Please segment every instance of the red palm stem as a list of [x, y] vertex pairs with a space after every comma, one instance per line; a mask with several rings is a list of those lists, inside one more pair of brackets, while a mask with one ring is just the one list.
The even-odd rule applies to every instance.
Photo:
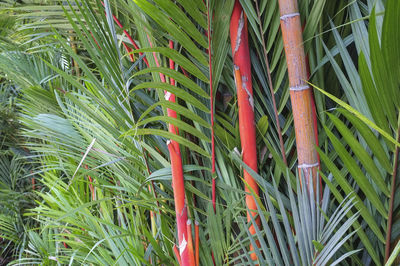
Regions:
[[178, 234], [179, 249], [180, 255], [182, 261], [182, 265], [190, 265], [190, 258], [189, 249], [187, 248], [188, 244], [187, 220], [188, 218], [187, 213], [187, 209], [185, 201], [185, 197], [184, 180], [183, 173], [182, 162], [180, 154], [175, 150], [173, 142], [176, 141], [168, 141], [167, 144], [169, 151], [171, 159], [172, 183], [174, 198], [175, 205], [176, 219]]
[[[138, 50], [139, 48], [139, 47], [135, 41], [133, 39], [129, 33], [124, 29], [123, 31], [125, 35], [133, 46], [134, 46], [134, 48]], [[112, 15], [115, 22], [122, 30], [123, 28], [123, 26], [121, 22], [117, 19], [115, 15]], [[130, 53], [132, 51], [127, 45], [123, 43], [125, 48], [129, 54]], [[145, 65], [149, 66], [149, 64], [146, 58], [143, 58], [143, 61], [147, 64]], [[129, 55], [132, 62], [133, 62], [133, 56], [134, 55], [130, 54]], [[104, 2], [102, 0], [102, 5], [105, 6]], [[142, 55], [144, 53], [139, 53], [139, 55]]]
[[[187, 265], [194, 266], [194, 259], [193, 246], [190, 223], [188, 226], [188, 221], [185, 192], [182, 159], [179, 145], [176, 141], [172, 140], [167, 142], [168, 147], [171, 159], [172, 183], [175, 204], [176, 220], [178, 232], [179, 249], [181, 262], [180, 265]], [[165, 99], [172, 102], [176, 102], [175, 94], [165, 91]], [[175, 110], [167, 108], [167, 115], [170, 117], [177, 118], [177, 114]], [[178, 128], [170, 123], [169, 125], [169, 131], [174, 134], [179, 134]], [[174, 60], [169, 59], [169, 66], [172, 70], [175, 68]], [[173, 50], [173, 41], [169, 40], [169, 47]], [[156, 55], [153, 53], [157, 66], [159, 65]], [[170, 79], [171, 85], [175, 85], [175, 79]], [[166, 82], [164, 75], [160, 76], [162, 81]]]
[[[238, 101], [239, 123], [239, 127], [241, 143], [243, 158], [243, 162], [252, 169], [257, 172], [257, 159], [256, 136], [254, 114], [254, 103], [252, 87], [251, 68], [248, 41], [247, 19], [240, 3], [236, 0], [233, 10], [230, 23], [230, 35], [233, 59]], [[244, 169], [244, 176], [246, 196], [246, 205], [249, 210], [247, 213], [247, 219], [249, 223], [253, 216], [257, 225], [260, 226], [260, 217], [256, 218], [257, 210], [256, 200], [252, 194], [259, 195], [259, 189], [257, 184], [253, 177]], [[255, 235], [255, 229], [253, 225], [250, 228], [251, 234]], [[250, 257], [254, 260], [258, 258], [253, 252]], [[254, 247], [250, 246], [251, 251]]]

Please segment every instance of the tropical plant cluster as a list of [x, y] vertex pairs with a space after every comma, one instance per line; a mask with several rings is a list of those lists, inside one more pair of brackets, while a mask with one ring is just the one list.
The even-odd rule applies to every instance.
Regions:
[[397, 265], [400, 252], [399, 148], [400, 144], [400, 0], [301, 0], [234, 0], [0, 0], [0, 265]]

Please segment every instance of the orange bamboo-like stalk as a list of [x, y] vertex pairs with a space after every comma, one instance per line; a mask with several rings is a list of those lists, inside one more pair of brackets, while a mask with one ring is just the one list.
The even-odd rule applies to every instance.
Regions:
[[[237, 93], [239, 117], [239, 127], [242, 151], [243, 162], [252, 169], [257, 172], [257, 159], [256, 136], [254, 114], [254, 103], [252, 87], [251, 68], [248, 42], [247, 19], [245, 14], [238, 0], [236, 0], [233, 10], [230, 23], [230, 35]], [[255, 218], [257, 214], [257, 208], [255, 199], [252, 193], [259, 196], [259, 189], [257, 184], [253, 177], [244, 169], [245, 190], [247, 194], [245, 199], [247, 207], [250, 211], [247, 212], [247, 220], [250, 221], [253, 216], [258, 226], [260, 225], [260, 221], [259, 217]], [[250, 228], [251, 234], [255, 235], [255, 229], [253, 225]], [[251, 258], [256, 261], [257, 258], [256, 253], [252, 253]], [[250, 250], [255, 249], [251, 245]]]
[[[315, 99], [313, 91], [311, 89], [311, 95], [312, 115], [314, 131], [316, 146], [319, 146], [318, 131], [317, 114], [316, 112]], [[306, 63], [307, 79], [308, 81], [310, 77], [310, 71], [309, 56], [307, 53], [305, 56]], [[317, 154], [317, 158], [319, 165], [320, 163], [320, 157], [318, 153]], [[305, 23], [302, 27], [302, 31], [304, 34], [304, 29], [306, 24]], [[320, 178], [320, 183], [321, 189], [322, 187], [322, 181]], [[322, 189], [320, 191], [321, 193], [321, 199], [322, 197]]]
[[308, 84], [306, 61], [303, 43], [302, 29], [301, 25], [300, 16], [298, 9], [297, 0], [279, 0], [281, 30], [282, 30], [283, 39], [289, 76], [290, 95], [293, 111], [298, 161], [299, 174], [303, 173], [308, 187], [310, 183], [309, 177], [312, 176], [314, 186], [317, 184], [316, 175], [319, 165], [317, 153], [315, 147], [316, 143], [313, 116], [313, 103], [311, 87]]

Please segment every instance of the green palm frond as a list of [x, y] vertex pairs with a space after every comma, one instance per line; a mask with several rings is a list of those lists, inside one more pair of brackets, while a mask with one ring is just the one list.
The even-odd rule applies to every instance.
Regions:
[[[241, 161], [238, 114], [230, 44], [228, 40], [230, 16], [234, 1], [197, 0], [61, 1], [7, 1], [0, 2], [0, 113], [4, 122], [15, 121], [16, 130], [1, 136], [0, 175], [0, 258], [11, 258], [11, 265], [29, 264], [156, 265], [177, 263], [173, 250], [176, 239], [171, 171], [166, 140], [173, 139], [180, 143], [189, 217], [200, 224], [200, 265], [252, 265], [251, 252], [256, 253], [260, 265], [362, 265], [383, 265], [387, 244], [397, 255], [400, 232], [399, 201], [393, 197], [399, 184], [391, 184], [398, 151], [400, 62], [398, 22], [400, 7], [397, 0], [300, 1], [304, 41], [315, 98], [319, 128], [322, 188], [319, 183], [314, 191], [303, 186], [298, 175], [292, 108], [289, 98], [287, 69], [280, 29], [279, 7], [276, 0], [240, 1], [248, 21], [250, 50], [255, 101], [254, 105], [259, 168], [257, 173]], [[257, 226], [254, 219], [247, 220], [244, 187], [241, 173], [245, 168], [260, 185], [262, 196], [257, 202], [261, 225]], [[211, 203], [211, 109], [214, 115], [217, 203], [215, 213]], [[165, 100], [165, 91], [177, 95], [177, 102]], [[178, 136], [167, 131], [170, 123], [179, 129]], [[213, 86], [214, 109], [210, 105], [210, 82]], [[177, 119], [167, 116], [167, 109], [177, 111]], [[254, 225], [257, 233], [253, 236], [248, 229]], [[170, 60], [174, 61], [175, 68], [169, 68]]]
[[[353, 34], [355, 43], [359, 49], [358, 71], [337, 30], [333, 28], [334, 36], [339, 49], [339, 53], [347, 72], [342, 71], [335, 59], [330, 55], [327, 46], [325, 49], [335, 70], [346, 93], [347, 99], [350, 105], [328, 93], [322, 92], [347, 110], [339, 109], [337, 115], [343, 115], [343, 120], [332, 114], [328, 113], [329, 121], [335, 128], [324, 127], [344, 170], [330, 162], [332, 155], [320, 150], [321, 159], [335, 178], [335, 182], [330, 183], [331, 188], [337, 185], [347, 194], [359, 191], [356, 206], [364, 220], [367, 221], [368, 227], [361, 229], [357, 224], [357, 234], [374, 262], [379, 265], [385, 256], [384, 247], [390, 246], [390, 240], [394, 244], [399, 235], [398, 230], [389, 231], [388, 224], [392, 225], [398, 224], [398, 217], [393, 220], [388, 218], [399, 207], [390, 201], [398, 187], [397, 183], [392, 183], [391, 179], [396, 178], [395, 163], [390, 162], [397, 159], [398, 133], [398, 94], [393, 91], [398, 89], [400, 81], [395, 74], [398, 68], [398, 55], [397, 48], [393, 48], [393, 43], [400, 39], [397, 30], [389, 24], [398, 14], [400, 5], [394, 1], [388, 1], [383, 19], [377, 16], [377, 11], [384, 6], [379, 0], [375, 6], [371, 5], [370, 23], [367, 34], [364, 25], [357, 21], [353, 27], [357, 29]], [[358, 4], [354, 3], [352, 7], [352, 17], [356, 16], [360, 12]], [[344, 197], [337, 191], [335, 196], [339, 201]], [[359, 34], [365, 34], [369, 37], [366, 42]]]

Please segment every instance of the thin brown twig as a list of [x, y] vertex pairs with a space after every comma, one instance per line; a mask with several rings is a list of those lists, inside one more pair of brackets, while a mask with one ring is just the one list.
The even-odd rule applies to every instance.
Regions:
[[207, 0], [207, 26], [208, 24], [207, 33], [208, 45], [209, 45], [208, 49], [209, 69], [210, 98], [211, 124], [211, 149], [212, 149], [211, 153], [212, 159], [211, 157], [212, 168], [211, 172], [212, 176], [212, 203], [215, 214], [216, 211], [216, 183], [215, 179], [216, 179], [215, 156], [215, 151], [214, 128], [214, 99], [212, 71], [212, 53], [211, 55], [212, 50], [211, 29], [211, 23], [210, 4]]
[[[386, 236], [385, 251], [385, 264], [388, 259], [390, 255], [391, 243], [392, 222], [393, 216], [394, 205], [394, 201], [396, 189], [396, 182], [397, 172], [399, 157], [399, 146], [396, 145], [394, 156], [394, 164], [392, 177], [391, 188], [391, 193], [390, 198], [388, 215], [387, 228]], [[399, 142], [400, 140], [400, 124], [398, 129], [397, 136], [397, 142]]]

